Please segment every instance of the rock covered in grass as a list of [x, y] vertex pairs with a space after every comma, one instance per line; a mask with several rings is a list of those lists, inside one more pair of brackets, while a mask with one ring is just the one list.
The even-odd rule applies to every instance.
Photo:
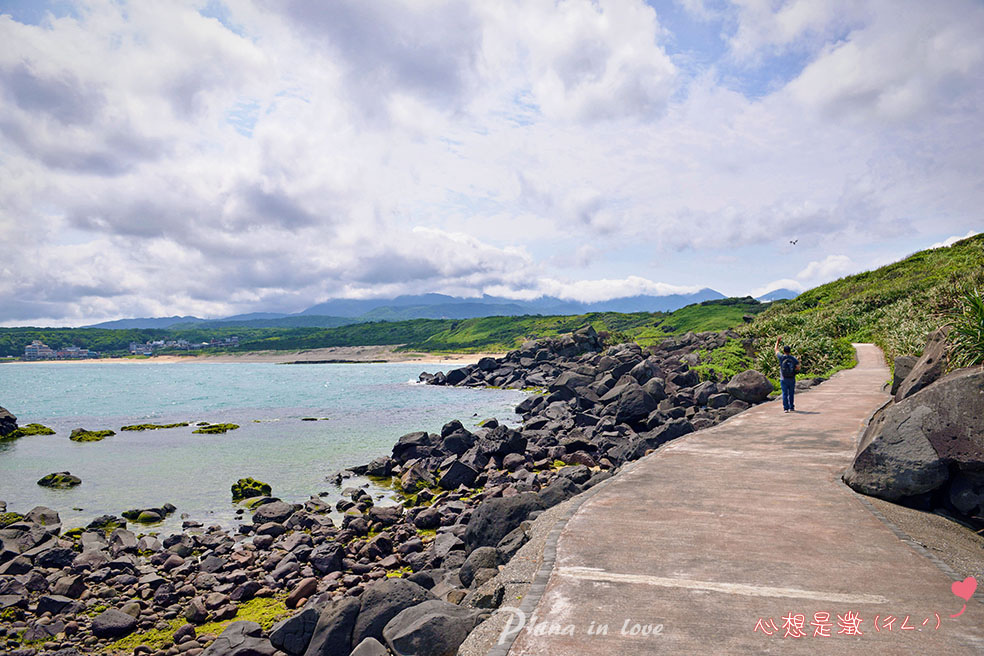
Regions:
[[82, 482], [81, 478], [73, 475], [67, 471], [48, 474], [36, 482], [39, 486], [57, 489], [68, 489], [80, 485]]

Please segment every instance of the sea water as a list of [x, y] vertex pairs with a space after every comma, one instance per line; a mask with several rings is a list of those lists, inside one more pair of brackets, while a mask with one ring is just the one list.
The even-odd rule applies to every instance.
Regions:
[[[325, 479], [335, 472], [389, 453], [398, 436], [417, 429], [438, 432], [443, 424], [455, 418], [471, 429], [488, 416], [515, 423], [514, 407], [524, 396], [516, 391], [429, 386], [412, 383], [426, 366], [416, 363], [282, 365], [262, 363], [62, 363], [0, 364], [0, 404], [17, 417], [20, 426], [39, 422], [57, 431], [53, 436], [28, 436], [0, 444], [0, 499], [7, 502], [8, 510], [24, 512], [40, 504], [59, 511], [64, 528], [84, 525], [97, 516], [172, 503], [178, 511], [156, 530], [179, 529], [182, 515], [199, 522], [230, 527], [243, 520], [231, 500], [230, 486], [244, 476], [270, 483], [274, 495], [293, 504], [325, 492], [327, 502], [337, 500], [340, 490]], [[69, 490], [53, 490], [36, 485], [43, 475], [67, 470], [84, 482]], [[73, 428], [112, 429], [117, 433], [98, 442], [78, 443], [68, 440]], [[189, 422], [189, 427], [137, 432], [119, 430], [126, 424]], [[198, 422], [239, 424], [240, 428], [224, 434], [193, 434]]]

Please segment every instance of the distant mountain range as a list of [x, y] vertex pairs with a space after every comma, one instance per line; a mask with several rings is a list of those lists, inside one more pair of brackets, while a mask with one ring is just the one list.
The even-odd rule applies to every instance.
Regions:
[[213, 326], [218, 327], [333, 327], [370, 321], [396, 321], [419, 318], [458, 319], [493, 316], [548, 315], [573, 315], [591, 312], [669, 312], [694, 303], [725, 298], [724, 294], [705, 287], [694, 294], [640, 295], [589, 303], [570, 301], [546, 296], [527, 301], [485, 295], [478, 298], [462, 298], [439, 294], [408, 295], [389, 299], [335, 299], [314, 305], [296, 314], [264, 313], [250, 313], [209, 320], [191, 316], [124, 319], [96, 324], [88, 327], [116, 329], [134, 329]]
[[778, 300], [784, 300], [796, 298], [800, 293], [786, 288], [779, 288], [756, 298], [759, 302], [768, 302]]

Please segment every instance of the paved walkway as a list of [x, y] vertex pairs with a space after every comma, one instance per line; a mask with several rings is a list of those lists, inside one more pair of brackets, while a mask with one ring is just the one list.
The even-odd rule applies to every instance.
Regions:
[[[532, 621], [520, 632], [509, 653], [514, 656], [677, 654], [984, 654], [984, 606], [973, 597], [962, 617], [951, 619], [964, 603], [950, 591], [951, 580], [942, 570], [901, 540], [839, 478], [854, 454], [857, 433], [866, 417], [889, 397], [881, 389], [889, 374], [877, 347], [857, 344], [860, 365], [797, 397], [797, 414], [784, 414], [778, 402], [763, 404], [723, 424], [676, 441], [627, 470], [583, 503], [560, 534], [554, 568]], [[784, 617], [802, 616], [804, 638], [784, 637]], [[843, 632], [852, 614], [859, 618], [859, 635]], [[660, 635], [644, 635], [647, 625], [663, 625]], [[890, 615], [896, 618], [890, 631], [885, 625]]]

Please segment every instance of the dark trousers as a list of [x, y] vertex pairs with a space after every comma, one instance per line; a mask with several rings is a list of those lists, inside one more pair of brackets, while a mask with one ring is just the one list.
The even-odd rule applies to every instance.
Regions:
[[795, 378], [782, 378], [780, 382], [783, 406], [784, 410], [794, 410]]

